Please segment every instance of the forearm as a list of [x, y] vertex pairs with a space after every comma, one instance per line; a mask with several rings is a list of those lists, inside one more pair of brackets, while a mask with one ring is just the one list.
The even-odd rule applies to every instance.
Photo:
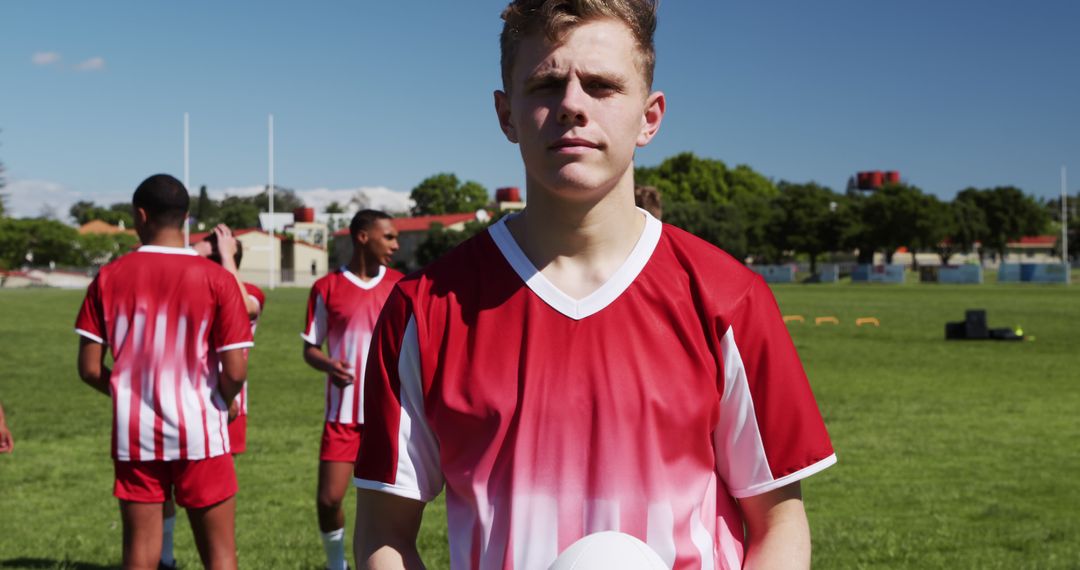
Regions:
[[806, 569], [810, 568], [811, 554], [810, 531], [801, 496], [801, 485], [797, 482], [757, 496], [741, 499], [739, 503], [746, 523], [747, 544], [744, 559], [744, 569]]
[[253, 319], [259, 315], [260, 307], [258, 303], [248, 294], [243, 282], [240, 278], [238, 269], [231, 257], [223, 260], [222, 265], [233, 277], [236, 282], [241, 294], [241, 298], [243, 299], [248, 316]]
[[110, 395], [111, 369], [102, 365], [97, 374], [90, 374], [82, 375], [81, 378], [87, 385], [106, 396]]
[[221, 371], [218, 389], [227, 404], [231, 404], [236, 395], [240, 393], [246, 380], [247, 367], [244, 353], [240, 348], [219, 353], [221, 361]]
[[310, 344], [305, 344], [303, 355], [305, 362], [314, 369], [326, 373], [330, 373], [333, 368], [334, 364], [333, 360], [318, 346]]
[[800, 521], [794, 520], [778, 522], [756, 537], [753, 533], [749, 536], [743, 567], [750, 570], [771, 569], [809, 569], [811, 558], [811, 542], [808, 524], [804, 515]]

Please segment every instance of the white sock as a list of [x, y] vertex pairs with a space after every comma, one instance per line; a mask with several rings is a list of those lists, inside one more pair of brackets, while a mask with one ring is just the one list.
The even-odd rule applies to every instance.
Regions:
[[330, 570], [345, 570], [347, 567], [345, 556], [344, 539], [345, 529], [341, 528], [333, 531], [320, 533], [326, 554], [328, 563], [327, 568]]
[[162, 537], [161, 562], [167, 566], [171, 566], [175, 565], [174, 552], [174, 540], [173, 540], [176, 517], [173, 516], [163, 519], [163, 533]]

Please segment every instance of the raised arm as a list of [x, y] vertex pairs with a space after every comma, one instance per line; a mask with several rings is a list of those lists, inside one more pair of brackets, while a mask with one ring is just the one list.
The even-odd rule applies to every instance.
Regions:
[[212, 230], [217, 237], [218, 250], [222, 260], [221, 265], [233, 276], [240, 291], [249, 318], [254, 319], [258, 317], [261, 310], [260, 306], [247, 292], [239, 275], [239, 271], [235, 261], [235, 256], [237, 249], [237, 241], [231, 229], [226, 224], [219, 224]]
[[359, 569], [372, 570], [417, 570], [426, 568], [415, 546], [425, 506], [423, 502], [373, 490], [357, 489], [357, 505], [354, 544], [354, 556]]
[[810, 531], [801, 496], [801, 487], [798, 481], [775, 490], [738, 500], [747, 526], [747, 547], [743, 567], [747, 569], [810, 569], [811, 549]]

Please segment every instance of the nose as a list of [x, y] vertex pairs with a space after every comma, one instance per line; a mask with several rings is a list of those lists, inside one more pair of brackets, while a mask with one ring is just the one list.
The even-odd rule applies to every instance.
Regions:
[[558, 116], [559, 123], [565, 126], [573, 126], [578, 127], [588, 125], [588, 117], [586, 111], [586, 104], [589, 97], [578, 80], [575, 79], [568, 82], [559, 103]]

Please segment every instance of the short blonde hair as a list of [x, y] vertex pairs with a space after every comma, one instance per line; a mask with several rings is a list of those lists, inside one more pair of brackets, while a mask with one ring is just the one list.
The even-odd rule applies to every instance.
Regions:
[[571, 29], [587, 21], [604, 18], [610, 18], [624, 23], [630, 30], [637, 43], [639, 62], [647, 88], [651, 89], [655, 64], [654, 36], [656, 25], [657, 0], [513, 0], [503, 12], [504, 27], [500, 37], [502, 78], [505, 91], [509, 92], [514, 62], [522, 38], [542, 31], [549, 42], [560, 43]]

